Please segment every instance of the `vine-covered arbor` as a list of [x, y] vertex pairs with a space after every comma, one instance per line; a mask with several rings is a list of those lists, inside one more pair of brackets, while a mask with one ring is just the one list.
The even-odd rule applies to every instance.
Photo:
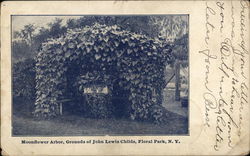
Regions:
[[[172, 60], [171, 47], [160, 39], [152, 39], [142, 34], [138, 34], [123, 30], [116, 25], [110, 26], [96, 24], [90, 27], [87, 26], [80, 29], [71, 29], [65, 34], [57, 38], [51, 39], [44, 43], [41, 48], [36, 57], [36, 98], [34, 114], [38, 117], [43, 117], [47, 118], [56, 116], [60, 114], [60, 107], [66, 97], [72, 97], [71, 93], [78, 98], [83, 96], [87, 99], [92, 100], [92, 103], [85, 103], [84, 108], [86, 112], [91, 112], [90, 114], [95, 117], [107, 117], [111, 115], [117, 110], [113, 103], [108, 102], [112, 95], [121, 90], [127, 93], [128, 102], [125, 110], [131, 119], [148, 120], [160, 121], [164, 115], [164, 110], [161, 105], [162, 95], [162, 91], [165, 86], [164, 72], [166, 64]], [[101, 88], [100, 94], [92, 93], [93, 86], [97, 90]], [[101, 101], [107, 103], [100, 105]]]

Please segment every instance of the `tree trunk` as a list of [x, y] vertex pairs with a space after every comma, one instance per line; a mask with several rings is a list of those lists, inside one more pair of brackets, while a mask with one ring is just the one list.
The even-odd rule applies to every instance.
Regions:
[[178, 59], [177, 62], [175, 64], [175, 78], [176, 76], [175, 83], [175, 99], [176, 101], [180, 101], [180, 64]]

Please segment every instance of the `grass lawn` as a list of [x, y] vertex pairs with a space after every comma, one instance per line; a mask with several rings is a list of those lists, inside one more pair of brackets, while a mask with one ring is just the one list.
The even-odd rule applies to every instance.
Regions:
[[[137, 121], [133, 121], [125, 118], [113, 119], [98, 119], [88, 118], [72, 114], [65, 114], [49, 120], [36, 120], [31, 114], [32, 111], [30, 107], [32, 107], [34, 102], [21, 98], [14, 100], [12, 122], [13, 127], [12, 132], [13, 136], [73, 136], [96, 135], [188, 135], [188, 118], [173, 112], [168, 111], [169, 116], [169, 120], [164, 124], [158, 125], [148, 122]], [[166, 101], [171, 103], [173, 101]], [[172, 100], [168, 98], [166, 99]]]
[[161, 125], [156, 125], [152, 123], [145, 122], [133, 121], [126, 119], [94, 119], [81, 117], [74, 115], [66, 115], [62, 116], [49, 120], [36, 120], [32, 118], [16, 115], [13, 116], [13, 135], [16, 136], [70, 136], [93, 135], [157, 135], [155, 134], [164, 135], [174, 135], [172, 134], [187, 135], [188, 133], [188, 125], [187, 119], [179, 115], [172, 113], [170, 118], [167, 124]]

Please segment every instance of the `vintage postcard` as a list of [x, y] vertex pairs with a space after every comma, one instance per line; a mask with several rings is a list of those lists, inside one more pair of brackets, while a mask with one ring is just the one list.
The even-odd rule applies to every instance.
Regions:
[[244, 0], [233, 0], [231, 1], [36, 1], [6, 1], [1, 3], [1, 145], [2, 155], [248, 155], [250, 150], [249, 117], [249, 2]]

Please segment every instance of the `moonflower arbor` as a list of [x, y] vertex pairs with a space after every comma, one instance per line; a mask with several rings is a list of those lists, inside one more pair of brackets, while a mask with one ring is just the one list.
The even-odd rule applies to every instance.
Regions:
[[[92, 117], [108, 117], [116, 111], [115, 103], [107, 102], [104, 104], [105, 108], [102, 116], [98, 115], [98, 111], [94, 111], [100, 106], [94, 106], [105, 100], [109, 101], [113, 94], [119, 90], [122, 90], [127, 93], [126, 111], [131, 119], [161, 121], [165, 115], [163, 107], [161, 105], [162, 95], [162, 91], [165, 86], [164, 72], [166, 64], [173, 60], [170, 45], [166, 44], [164, 39], [152, 39], [142, 34], [138, 34], [123, 30], [115, 25], [111, 26], [96, 24], [90, 27], [87, 26], [81, 29], [71, 29], [65, 34], [57, 38], [51, 39], [41, 45], [42, 46], [36, 57], [36, 96], [35, 109], [34, 113], [36, 117], [49, 118], [54, 117], [60, 114], [60, 107], [66, 97], [72, 97], [73, 93], [75, 97], [90, 96], [89, 99], [95, 99], [90, 102], [86, 102], [84, 106], [85, 112], [92, 112]], [[93, 91], [94, 86], [100, 86], [98, 91]], [[85, 90], [86, 94], [82, 94]], [[108, 94], [102, 94], [107, 92]]]

